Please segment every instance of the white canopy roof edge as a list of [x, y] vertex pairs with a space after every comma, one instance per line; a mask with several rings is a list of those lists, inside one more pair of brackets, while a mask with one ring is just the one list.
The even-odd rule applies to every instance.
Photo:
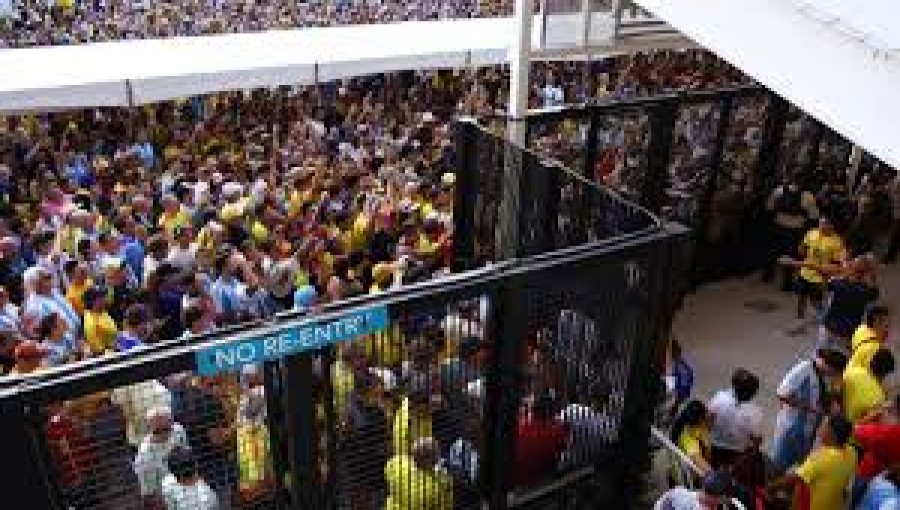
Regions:
[[[305, 85], [354, 76], [411, 69], [475, 67], [508, 63], [514, 26], [512, 18], [484, 18], [284, 30], [253, 33], [112, 42], [70, 46], [0, 50], [0, 112], [44, 111], [99, 106], [128, 106], [212, 92], [284, 85]], [[612, 54], [661, 45], [683, 48], [691, 43], [681, 36], [633, 41], [613, 41], [609, 13], [595, 13], [589, 49], [581, 46], [575, 34], [580, 22], [577, 15], [554, 15], [548, 26], [548, 41], [553, 48], [540, 48], [541, 28], [537, 16], [533, 29], [534, 56], [570, 57], [586, 54]]]
[[[786, 0], [723, 0], [712, 2], [705, 0], [636, 0], [639, 4], [797, 106], [895, 168], [900, 168], [900, 145], [894, 132], [894, 124], [900, 116], [900, 102], [895, 99], [900, 86], [900, 56], [893, 51], [900, 33], [900, 3], [892, 0], [872, 0], [852, 3], [851, 14], [836, 9], [834, 0], [806, 0], [806, 6]], [[887, 30], [884, 25], [891, 25], [894, 31]]]
[[0, 50], [0, 111], [14, 111], [139, 104], [210, 92], [292, 84], [308, 84], [347, 77], [401, 70], [506, 63], [511, 19], [501, 18], [299, 29], [257, 33], [114, 42], [71, 46]]

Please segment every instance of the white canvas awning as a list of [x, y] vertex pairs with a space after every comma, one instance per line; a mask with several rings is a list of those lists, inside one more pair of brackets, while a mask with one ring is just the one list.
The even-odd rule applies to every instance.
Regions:
[[[0, 50], [0, 112], [14, 112], [104, 106], [125, 106], [213, 92], [285, 85], [302, 85], [348, 77], [402, 70], [495, 65], [506, 63], [514, 29], [512, 18], [487, 18], [314, 28], [249, 33], [103, 43], [23, 49]], [[532, 43], [537, 54], [578, 56], [580, 41], [574, 35], [579, 24], [577, 14], [554, 16], [543, 35], [554, 47], [551, 51], [541, 47], [541, 26], [535, 22]], [[661, 44], [688, 45], [688, 41], [681, 36], [623, 42], [613, 42], [609, 14], [594, 14], [593, 30], [590, 41], [592, 55], [609, 54], [646, 48]]]
[[678, 0], [635, 0], [641, 5], [683, 33], [847, 138], [894, 167], [900, 169], [900, 143], [894, 132], [894, 124], [900, 116], [900, 102], [896, 99], [900, 86], [900, 3], [895, 0], [864, 0], [853, 2], [838, 0]]
[[408, 69], [463, 67], [470, 64], [493, 64], [505, 62], [512, 20], [505, 18], [300, 29], [257, 33], [114, 42], [72, 46], [0, 50], [0, 111], [13, 111], [101, 106], [124, 106], [211, 92], [288, 84], [306, 84], [352, 76]]

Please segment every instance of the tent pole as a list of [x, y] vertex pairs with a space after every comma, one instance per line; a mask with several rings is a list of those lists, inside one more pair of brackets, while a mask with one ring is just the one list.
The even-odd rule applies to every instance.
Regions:
[[520, 208], [524, 161], [519, 147], [525, 147], [528, 127], [527, 122], [532, 44], [533, 0], [516, 0], [515, 38], [510, 47], [510, 81], [508, 135], [509, 143], [505, 149], [505, 165], [502, 186], [505, 191], [500, 206], [499, 236], [498, 234], [500, 260], [506, 260], [519, 255]]
[[525, 144], [525, 126], [524, 117], [527, 113], [529, 92], [529, 78], [532, 48], [531, 46], [532, 4], [531, 0], [516, 0], [515, 29], [515, 38], [510, 47], [510, 57], [509, 128], [510, 140], [521, 145]]

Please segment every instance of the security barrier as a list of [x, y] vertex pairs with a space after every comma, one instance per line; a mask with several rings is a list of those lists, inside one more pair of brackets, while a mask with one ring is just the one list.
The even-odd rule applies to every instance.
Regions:
[[[465, 122], [457, 126], [456, 274], [330, 305], [311, 316], [290, 313], [206, 335], [167, 342], [122, 355], [61, 368], [5, 383], [0, 390], [0, 427], [8, 447], [2, 460], [4, 472], [22, 474], [6, 478], [19, 508], [131, 509], [326, 508], [411, 510], [442, 508], [630, 508], [641, 491], [640, 476], [647, 464], [650, 426], [660, 388], [658, 363], [670, 321], [685, 232], [557, 164]], [[515, 190], [498, 188], [497, 176], [517, 164], [520, 178]]]
[[774, 189], [789, 178], [811, 189], [847, 167], [852, 144], [793, 107], [779, 97], [756, 85], [726, 89], [682, 92], [627, 99], [607, 98], [580, 105], [531, 111], [524, 119], [529, 133], [527, 146], [546, 158], [557, 159], [586, 178], [603, 183], [663, 217], [690, 227], [693, 234], [689, 266], [694, 284], [757, 269], [766, 261], [765, 238], [769, 219], [765, 202]]

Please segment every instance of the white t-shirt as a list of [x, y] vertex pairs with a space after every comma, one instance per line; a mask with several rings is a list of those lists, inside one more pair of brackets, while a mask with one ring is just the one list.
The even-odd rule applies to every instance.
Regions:
[[188, 271], [192, 269], [195, 263], [198, 247], [196, 243], [191, 243], [188, 248], [184, 248], [181, 246], [176, 244], [171, 246], [166, 260], [175, 267], [183, 271]]
[[216, 510], [219, 508], [216, 494], [205, 481], [199, 480], [195, 483], [191, 485], [180, 485], [172, 474], [167, 474], [162, 481], [162, 494], [167, 510]]
[[154, 442], [148, 435], [141, 443], [133, 463], [133, 467], [138, 479], [140, 486], [141, 495], [162, 494], [162, 480], [170, 474], [167, 462], [168, 457], [176, 447], [190, 448], [185, 430], [180, 424], [174, 422], [172, 432], [166, 442], [160, 443]]
[[657, 501], [654, 506], [654, 510], [702, 510], [699, 493], [695, 491], [689, 490], [683, 487], [675, 487], [662, 495]]
[[718, 391], [710, 401], [708, 407], [714, 417], [711, 432], [711, 441], [714, 446], [734, 451], [744, 451], [751, 446], [753, 438], [762, 437], [762, 427], [763, 413], [759, 406], [751, 402], [738, 403], [732, 389]]

